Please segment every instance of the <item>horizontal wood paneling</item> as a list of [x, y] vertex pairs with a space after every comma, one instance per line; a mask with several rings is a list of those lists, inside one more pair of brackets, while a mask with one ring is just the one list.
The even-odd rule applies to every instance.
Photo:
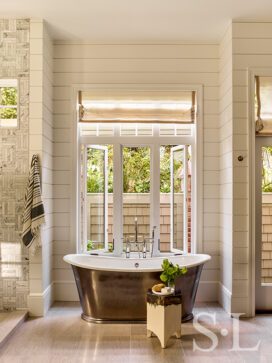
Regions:
[[[248, 68], [271, 68], [272, 60], [272, 53], [271, 49], [272, 41], [272, 22], [240, 22], [238, 21], [233, 24], [233, 67], [235, 71], [233, 73], [233, 82], [234, 86], [233, 93], [234, 97], [233, 112], [233, 147], [234, 153], [233, 162], [234, 166], [233, 171], [233, 233], [234, 239], [233, 243], [234, 249], [233, 278], [233, 298], [236, 299], [241, 297], [246, 298], [242, 306], [246, 312], [250, 311], [249, 298], [251, 288], [248, 277], [250, 273], [248, 261], [250, 242], [248, 239], [249, 227], [249, 216], [248, 173], [248, 157], [244, 158], [243, 162], [237, 162], [237, 155], [247, 156], [249, 152], [248, 137], [248, 110], [249, 106], [248, 101]], [[242, 311], [240, 306], [234, 303], [234, 312]], [[242, 234], [242, 242], [238, 237]]]
[[234, 40], [235, 38], [248, 39], [263, 39], [272, 38], [271, 36], [272, 32], [272, 22], [254, 22], [250, 21], [246, 22], [238, 22], [238, 21], [233, 23], [232, 29], [232, 33]]
[[185, 59], [191, 58], [192, 59], [201, 59], [205, 58], [210, 59], [218, 59], [218, 46], [212, 45], [197, 45], [191, 44], [171, 45], [173, 44], [165, 45], [131, 45], [109, 44], [105, 45], [101, 44], [55, 44], [54, 49], [54, 59], [108, 59], [110, 54], [111, 59], [120, 59], [124, 58], [131, 59], [145, 59], [150, 58], [154, 59], [159, 58], [172, 59], [176, 58]]
[[223, 286], [223, 290], [227, 290], [229, 294], [227, 298], [222, 298], [221, 292], [219, 295], [220, 302], [226, 310], [230, 310], [230, 299], [232, 288], [232, 271], [229, 267], [232, 263], [232, 182], [232, 120], [233, 88], [232, 71], [233, 73], [232, 54], [232, 28], [229, 26], [220, 44], [220, 103], [219, 107], [220, 113], [220, 124], [219, 137], [220, 143], [219, 150], [219, 168], [220, 172], [219, 205], [220, 215], [218, 220], [218, 224], [220, 228], [220, 286]]
[[[168, 73], [179, 72], [217, 72], [218, 68], [218, 59], [162, 59], [164, 58], [159, 59], [155, 58], [151, 59], [114, 59], [110, 58], [104, 59], [54, 59], [54, 72], [59, 73], [71, 73], [76, 72], [80, 73], [97, 72], [101, 72], [103, 69], [103, 73], [112, 72], [128, 72], [132, 73], [145, 72], [151, 73], [156, 72], [164, 72]], [[37, 61], [37, 68], [38, 66], [38, 59]]]
[[[56, 205], [54, 216], [54, 235], [55, 243], [60, 243], [62, 247], [54, 247], [54, 269], [67, 269], [67, 265], [62, 262], [62, 255], [73, 252], [75, 241], [70, 242], [69, 228], [71, 213], [71, 207], [72, 140], [71, 89], [72, 85], [89, 84], [108, 87], [112, 83], [122, 89], [122, 85], [141, 85], [152, 89], [152, 84], [168, 85], [187, 84], [204, 84], [204, 127], [211, 132], [205, 135], [204, 178], [205, 182], [204, 195], [205, 200], [213, 200], [212, 208], [206, 210], [204, 232], [205, 238], [204, 251], [218, 257], [219, 253], [218, 241], [219, 237], [218, 227], [211, 225], [218, 221], [218, 205], [219, 188], [217, 184], [219, 179], [218, 170], [219, 166], [218, 155], [218, 107], [219, 89], [218, 72], [219, 66], [218, 53], [219, 49], [218, 45], [206, 44], [169, 44], [165, 45], [129, 44], [118, 44], [114, 45], [102, 44], [89, 44], [85, 42], [56, 42], [54, 46], [54, 107], [54, 184], [53, 191]], [[217, 263], [211, 267], [207, 266], [208, 271], [204, 278], [217, 280], [219, 267]], [[55, 272], [55, 279], [60, 278], [65, 272]], [[67, 211], [63, 210], [67, 207]]]
[[99, 72], [77, 73], [79, 72], [71, 73], [54, 73], [54, 86], [70, 86], [73, 84], [119, 84], [120, 86], [123, 84], [130, 84], [132, 88], [134, 84], [201, 84], [209, 86], [219, 86], [218, 79], [218, 74], [217, 69], [210, 73], [202, 72], [171, 72], [171, 69], [167, 72], [136, 72], [132, 73], [126, 72], [120, 72], [114, 73], [112, 72], [106, 73], [101, 70]]

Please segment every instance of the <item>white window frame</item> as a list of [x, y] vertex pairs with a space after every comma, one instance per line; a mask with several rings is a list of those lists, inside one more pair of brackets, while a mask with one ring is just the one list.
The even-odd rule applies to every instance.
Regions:
[[[179, 145], [171, 149], [171, 155], [170, 160], [171, 164], [170, 167], [171, 189], [170, 193], [171, 203], [170, 202], [171, 208], [171, 239], [170, 241], [171, 251], [178, 253], [181, 252], [188, 253], [188, 147], [191, 145], [186, 144], [182, 145]], [[184, 168], [183, 189], [184, 193], [183, 198], [183, 224], [184, 228], [183, 233], [183, 249], [182, 251], [178, 249], [174, 248], [174, 185], [173, 181], [174, 173], [174, 151], [184, 150]], [[194, 162], [193, 160], [192, 158], [192, 162]]]
[[[203, 228], [203, 85], [162, 84], [164, 85], [146, 84], [136, 84], [132, 90], [130, 84], [94, 84], [76, 84], [71, 87], [71, 91], [73, 122], [72, 126], [73, 134], [72, 157], [72, 169], [76, 171], [73, 175], [71, 187], [72, 194], [71, 199], [71, 203], [73, 210], [71, 217], [70, 251], [81, 253], [81, 226], [80, 207], [81, 203], [80, 190], [80, 145], [83, 143], [96, 144], [113, 144], [113, 138], [105, 136], [103, 137], [94, 137], [80, 137], [78, 118], [78, 92], [81, 90], [96, 90], [108, 92], [110, 88], [114, 91], [122, 90], [135, 91], [147, 90], [158, 91], [164, 91], [168, 90], [177, 92], [187, 90], [196, 91], [197, 108], [196, 119], [197, 120], [194, 129], [194, 133], [191, 137], [185, 136], [161, 136], [160, 141], [162, 145], [170, 145], [172, 140], [173, 145], [191, 144], [192, 150], [192, 158], [195, 162], [192, 166], [192, 204], [191, 249], [191, 253], [201, 253], [203, 250], [202, 244]], [[160, 191], [156, 186], [159, 181], [159, 153], [156, 153], [158, 157], [154, 157], [151, 167], [155, 169], [151, 176], [151, 189], [154, 187], [159, 195]], [[154, 226], [154, 219], [158, 219], [159, 208], [155, 209], [155, 200], [159, 200], [158, 196], [155, 192], [151, 201], [151, 215], [150, 226]], [[122, 225], [122, 217], [121, 212], [114, 216], [114, 224]], [[142, 141], [136, 136], [135, 144], [147, 143], [150, 136], [142, 137]], [[115, 193], [116, 199], [118, 195], [117, 189], [118, 173], [114, 173]], [[119, 151], [115, 153], [114, 158], [121, 158], [121, 147]], [[160, 235], [160, 231], [157, 227], [155, 234], [156, 241]], [[121, 195], [121, 185], [120, 187], [119, 195]], [[129, 138], [132, 142], [133, 135]], [[157, 135], [154, 132], [152, 138]], [[121, 141], [114, 138], [116, 142]], [[192, 142], [188, 142], [190, 137]], [[124, 136], [128, 140], [128, 136]]]
[[[150, 191], [150, 236], [152, 231], [153, 226], [156, 226], [155, 233], [154, 255], [158, 255], [160, 251], [157, 241], [160, 237], [160, 146], [165, 145], [190, 145], [194, 150], [194, 126], [192, 126], [192, 136], [159, 136], [159, 124], [153, 124], [153, 136], [124, 136], [120, 135], [120, 124], [114, 124], [114, 132], [113, 136], [80, 136], [80, 144], [98, 148], [97, 144], [102, 145], [113, 144], [113, 163], [114, 167], [113, 180], [114, 187], [113, 198], [113, 229], [114, 249], [114, 255], [120, 256], [122, 251], [122, 246], [121, 242], [123, 235], [122, 226], [123, 222], [122, 215], [123, 208], [122, 207], [123, 192], [122, 188], [123, 182], [123, 167], [122, 152], [124, 147], [150, 147], [150, 153], [151, 167], [150, 174], [151, 180]], [[192, 191], [192, 202], [193, 202], [195, 191], [193, 186]], [[194, 170], [194, 155], [192, 155], [192, 167]], [[194, 238], [192, 238], [192, 247], [194, 244]]]
[[[5, 87], [9, 87], [16, 88], [17, 90], [17, 102], [16, 106], [14, 105], [2, 105], [0, 101], [0, 128], [3, 129], [14, 129], [18, 128], [19, 124], [19, 82], [17, 78], [0, 78], [0, 88]], [[15, 119], [2, 119], [5, 121], [13, 120], [15, 122], [16, 120], [16, 125], [2, 125], [1, 110], [3, 108], [16, 108], [17, 112], [17, 118]], [[0, 92], [0, 98], [1, 96], [1, 90]]]
[[[272, 77], [272, 68], [255, 68], [253, 67], [248, 69], [248, 114], [249, 112], [248, 121], [248, 145], [251, 145], [248, 148], [248, 174], [249, 196], [249, 214], [248, 218], [249, 228], [249, 260], [248, 264], [249, 286], [250, 292], [248, 302], [247, 316], [255, 317], [256, 303], [256, 275], [255, 277], [256, 269], [256, 245], [255, 241], [256, 235], [256, 230], [255, 226], [256, 220], [256, 179], [255, 171], [256, 165], [256, 159], [255, 155], [256, 149], [256, 136], [255, 101], [255, 76]], [[237, 159], [241, 151], [236, 151], [233, 159]]]
[[[108, 148], [102, 145], [98, 145], [84, 144], [84, 152], [83, 163], [84, 161], [83, 169], [84, 177], [83, 175], [84, 181], [84, 188], [83, 186], [84, 193], [84, 197], [83, 201], [84, 205], [84, 219], [86, 222], [87, 218], [87, 167], [87, 149], [91, 149], [104, 151], [104, 208], [105, 212], [104, 217], [104, 249], [108, 251], [108, 208], [105, 207], [108, 206]], [[87, 252], [87, 228], [86, 223], [83, 223], [83, 236], [85, 240], [83, 244], [81, 240], [81, 246], [84, 245], [83, 252]]]

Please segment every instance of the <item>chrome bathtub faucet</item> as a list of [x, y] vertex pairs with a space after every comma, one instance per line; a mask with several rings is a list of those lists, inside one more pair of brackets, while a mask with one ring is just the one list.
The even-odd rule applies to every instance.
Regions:
[[124, 240], [126, 240], [126, 258], [129, 258], [130, 256], [131, 245], [130, 244], [129, 238], [128, 237]]
[[[150, 238], [146, 238], [145, 237], [143, 241], [138, 241], [138, 227], [137, 218], [135, 218], [135, 239], [130, 241], [129, 237], [124, 238], [125, 242], [125, 250], [126, 258], [130, 258], [131, 246], [132, 243], [136, 244], [137, 249], [139, 256], [140, 259], [141, 257], [141, 252], [143, 258], [146, 258], [147, 252], [147, 243], [151, 244], [150, 245], [150, 250], [151, 258], [153, 255], [153, 249], [154, 245], [155, 233], [156, 226], [153, 227], [152, 233], [152, 237]], [[141, 245], [141, 249], [140, 251], [140, 247]]]

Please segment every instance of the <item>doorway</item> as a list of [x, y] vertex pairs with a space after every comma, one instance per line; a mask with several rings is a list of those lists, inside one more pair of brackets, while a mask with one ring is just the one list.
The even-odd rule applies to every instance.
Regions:
[[255, 158], [256, 162], [255, 169], [255, 178], [256, 182], [255, 197], [255, 249], [255, 268], [255, 305], [256, 313], [265, 312], [272, 312], [272, 136], [261, 136], [256, 137], [255, 150]]

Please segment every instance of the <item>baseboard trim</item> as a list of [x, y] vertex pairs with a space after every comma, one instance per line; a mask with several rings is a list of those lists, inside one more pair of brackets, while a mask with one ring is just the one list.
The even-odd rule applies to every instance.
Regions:
[[54, 289], [53, 282], [41, 293], [30, 293], [28, 297], [28, 301], [29, 313], [30, 316], [44, 316], [47, 312], [52, 304], [54, 300]]
[[231, 307], [232, 293], [227, 289], [225, 285], [223, 285], [219, 280], [218, 285], [218, 300], [220, 304], [229, 315], [231, 315]]
[[44, 304], [44, 315], [46, 314], [53, 303], [54, 301], [54, 286], [53, 282], [44, 290], [43, 294]]

